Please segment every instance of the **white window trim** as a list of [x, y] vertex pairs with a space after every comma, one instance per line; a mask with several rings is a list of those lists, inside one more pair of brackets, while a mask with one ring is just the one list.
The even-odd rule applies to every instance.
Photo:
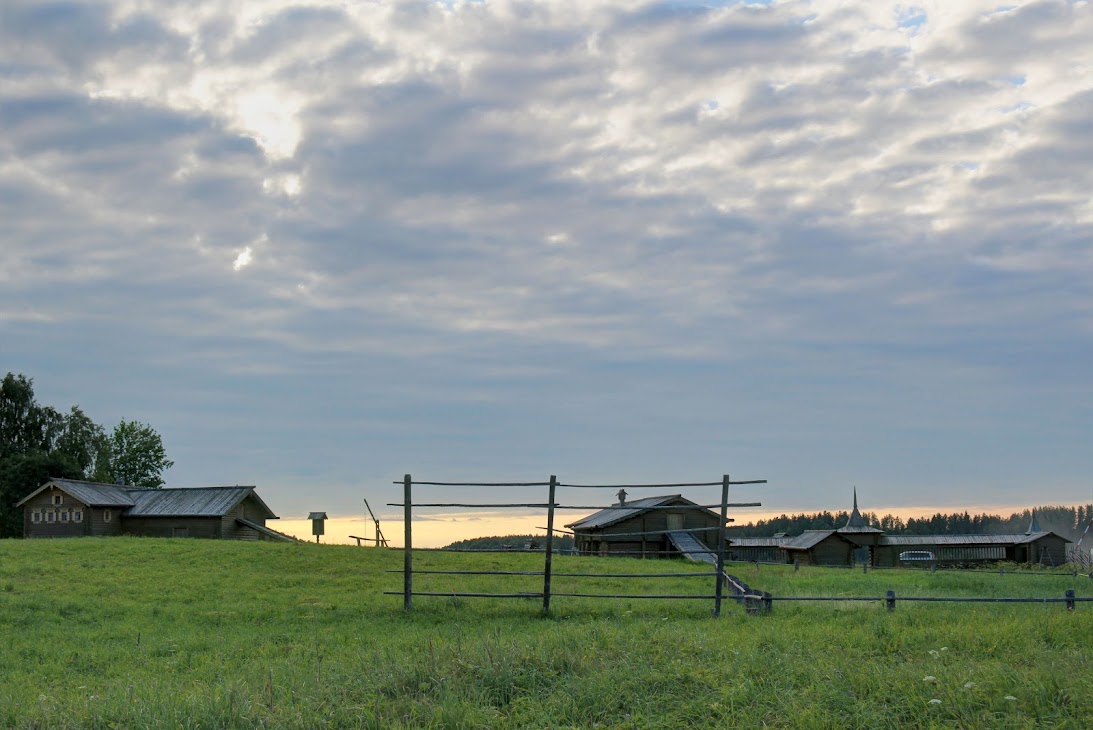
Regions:
[[62, 523], [66, 523], [70, 521], [70, 513], [67, 511], [60, 511], [60, 520]]
[[63, 494], [53, 494], [52, 497], [52, 506], [59, 506], [63, 505]]
[[112, 514], [111, 509], [104, 509], [103, 514], [103, 518], [104, 522], [111, 522], [112, 518]]
[[56, 512], [51, 510], [46, 512], [46, 523], [52, 523], [56, 522]]
[[41, 510], [33, 510], [31, 514], [31, 520], [33, 524], [38, 524], [42, 522], [42, 514]]
[[73, 511], [73, 521], [77, 523], [82, 523], [83, 514], [82, 510], [78, 509]]

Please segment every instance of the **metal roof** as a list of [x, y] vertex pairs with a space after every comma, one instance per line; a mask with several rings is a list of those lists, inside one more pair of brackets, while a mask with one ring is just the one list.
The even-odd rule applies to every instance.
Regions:
[[904, 535], [882, 536], [879, 541], [879, 545], [904, 546], [937, 545], [999, 545], [1022, 544], [1030, 543], [1050, 535], [1061, 537], [1050, 532], [1039, 532], [1030, 534], [1018, 533], [997, 534], [985, 535]]
[[20, 506], [46, 489], [53, 486], [58, 488], [75, 499], [89, 506], [102, 507], [128, 507], [133, 505], [134, 501], [130, 496], [131, 491], [142, 491], [116, 485], [69, 479], [52, 479], [19, 502], [16, 506]]
[[173, 488], [154, 490], [135, 490], [130, 493], [135, 505], [125, 513], [125, 517], [219, 517], [228, 513], [245, 498], [253, 494], [255, 498], [268, 513], [267, 518], [277, 518], [254, 492], [254, 486], [235, 486], [231, 487]]
[[637, 515], [648, 508], [668, 505], [678, 499], [681, 503], [681, 507], [691, 506], [706, 511], [719, 518], [717, 514], [709, 510], [699, 508], [697, 504], [677, 494], [654, 497], [649, 497], [628, 502], [599, 511], [579, 520], [565, 525], [565, 527], [576, 530], [600, 529]]
[[836, 530], [809, 530], [796, 537], [785, 540], [781, 545], [786, 549], [797, 549], [806, 550], [813, 547], [829, 537], [838, 534]]

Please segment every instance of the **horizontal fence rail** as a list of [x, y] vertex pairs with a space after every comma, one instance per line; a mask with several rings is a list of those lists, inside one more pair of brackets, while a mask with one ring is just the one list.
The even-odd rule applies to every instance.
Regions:
[[[404, 610], [411, 610], [413, 596], [520, 598], [542, 598], [544, 612], [549, 612], [551, 596], [636, 599], [714, 599], [714, 616], [720, 615], [722, 599], [739, 600], [750, 589], [724, 572], [725, 529], [730, 520], [727, 515], [728, 507], [759, 507], [761, 502], [730, 503], [727, 498], [730, 485], [766, 484], [766, 480], [732, 481], [727, 474], [720, 481], [631, 484], [573, 484], [560, 482], [553, 474], [548, 481], [471, 482], [416, 481], [408, 473], [401, 482], [404, 488], [403, 502], [387, 503], [392, 507], [402, 507], [404, 512], [404, 566], [402, 571], [386, 571], [403, 574]], [[633, 511], [690, 510], [719, 510], [718, 527], [611, 534], [611, 537], [645, 537], [656, 535], [662, 538], [675, 533], [718, 532], [717, 549], [710, 548], [704, 555], [717, 555], [716, 571], [643, 573], [554, 573], [552, 569], [554, 533], [575, 533], [553, 527], [556, 510], [587, 510], [628, 509], [621, 492], [619, 505], [580, 505], [562, 504], [556, 500], [557, 488], [602, 489], [656, 489], [722, 486], [721, 501], [713, 504], [657, 505], [633, 507]], [[546, 509], [547, 519], [546, 532], [544, 549], [500, 549], [444, 548], [431, 550], [446, 552], [480, 552], [484, 553], [543, 552], [545, 565], [542, 571], [441, 570], [413, 570], [412, 509], [416, 508], [480, 509]], [[631, 579], [648, 578], [715, 577], [715, 595], [607, 594], [568, 593], [552, 591], [553, 576], [569, 578], [610, 578]], [[482, 575], [543, 577], [543, 592], [496, 593], [448, 591], [414, 591], [413, 580], [414, 572], [420, 575]], [[433, 487], [548, 487], [547, 502], [468, 503], [464, 502], [413, 502], [412, 489], [414, 485]], [[645, 556], [678, 555], [680, 550], [643, 549], [639, 550], [611, 550], [612, 555], [628, 554]], [[728, 596], [724, 590], [726, 584], [733, 593]], [[384, 595], [400, 595], [396, 591]]]
[[[561, 573], [555, 572], [551, 575], [557, 577], [612, 578], [627, 578], [710, 577], [716, 575], [716, 572], [700, 572], [645, 573]], [[415, 570], [416, 574], [482, 575], [533, 576], [542, 576], [544, 571], [476, 571], [454, 570]], [[402, 570], [385, 570], [384, 572], [401, 574]]]
[[1075, 610], [1076, 603], [1093, 602], [1093, 597], [1077, 597], [1074, 590], [1068, 589], [1062, 597], [969, 597], [947, 596], [897, 596], [895, 592], [890, 590], [883, 596], [776, 596], [769, 593], [753, 593], [743, 596], [745, 600], [763, 602], [765, 612], [770, 612], [772, 603], [776, 601], [789, 602], [884, 602], [888, 611], [894, 611], [898, 601], [940, 603], [998, 603], [1011, 604], [1018, 603], [1041, 604], [1064, 603], [1069, 611]]
[[[476, 503], [416, 503], [412, 506], [424, 508], [428, 507], [433, 508], [539, 508], [559, 510], [581, 510], [630, 509], [643, 511], [652, 510], [680, 510], [680, 505], [661, 505], [634, 507], [625, 504], [601, 505], [570, 505], [539, 503], [510, 503], [498, 504]], [[763, 504], [759, 502], [751, 503], [730, 503], [724, 506], [731, 507], [757, 507]], [[687, 505], [692, 509], [710, 509], [721, 508], [721, 503], [711, 505]], [[387, 503], [387, 506], [398, 507], [405, 507], [406, 503]]]

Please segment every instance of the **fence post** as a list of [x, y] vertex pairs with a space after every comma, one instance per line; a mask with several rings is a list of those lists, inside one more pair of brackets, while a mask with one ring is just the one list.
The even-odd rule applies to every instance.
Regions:
[[896, 605], [896, 595], [893, 589], [886, 592], [886, 607], [889, 612], [894, 612]]
[[721, 497], [720, 518], [718, 533], [718, 544], [716, 568], [714, 617], [719, 617], [721, 612], [722, 597], [724, 585], [724, 571], [727, 511], [727, 506], [730, 476], [726, 473], [723, 477]]
[[412, 607], [412, 527], [411, 504], [411, 489], [412, 479], [410, 474], [404, 474], [404, 610], [409, 611]]
[[864, 561], [862, 565], [863, 573], [863, 574], [867, 574], [868, 570], [868, 564]]
[[555, 497], [557, 481], [556, 475], [551, 475], [549, 482], [548, 502], [547, 531], [545, 550], [543, 609], [543, 613], [548, 613], [550, 609], [552, 564], [553, 528], [555, 505]]
[[[795, 558], [793, 562], [794, 572], [798, 572], [800, 568], [800, 562], [799, 558]], [[1093, 577], [1093, 575], [1090, 576]]]
[[1075, 608], [1075, 592], [1072, 588], [1065, 591], [1066, 600], [1066, 607], [1068, 611], [1073, 611]]
[[773, 602], [771, 593], [764, 591], [762, 603], [763, 607], [763, 612], [767, 614], [772, 613]]

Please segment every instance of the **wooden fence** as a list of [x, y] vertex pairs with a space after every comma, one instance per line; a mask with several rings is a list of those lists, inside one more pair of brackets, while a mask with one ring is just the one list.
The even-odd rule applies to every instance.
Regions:
[[897, 601], [918, 602], [963, 603], [1037, 603], [1041, 604], [1064, 603], [1069, 611], [1075, 610], [1076, 603], [1093, 601], [1093, 597], [1077, 597], [1073, 589], [1067, 589], [1062, 597], [955, 597], [933, 596], [897, 596], [894, 590], [887, 590], [885, 596], [775, 596], [767, 592], [754, 592], [741, 596], [750, 613], [764, 612], [769, 614], [775, 601], [798, 602], [884, 602], [889, 613], [895, 610]]
[[[392, 507], [402, 507], [404, 511], [404, 565], [402, 571], [388, 571], [403, 574], [403, 598], [405, 611], [411, 610], [414, 596], [514, 598], [542, 598], [543, 612], [550, 612], [552, 597], [684, 600], [713, 600], [713, 615], [720, 616], [723, 599], [746, 602], [750, 589], [724, 572], [727, 513], [729, 507], [761, 506], [761, 503], [728, 503], [729, 486], [763, 484], [766, 480], [731, 481], [728, 474], [715, 482], [656, 484], [570, 484], [559, 482], [554, 474], [546, 482], [451, 482], [415, 481], [408, 473], [402, 481], [404, 492], [403, 502], [387, 504]], [[721, 501], [712, 505], [695, 505], [690, 508], [720, 509], [716, 556], [716, 570], [708, 572], [616, 573], [553, 573], [553, 537], [558, 530], [554, 527], [555, 512], [559, 510], [597, 510], [617, 508], [621, 505], [579, 505], [559, 503], [556, 498], [559, 489], [649, 489], [714, 487], [721, 486]], [[412, 508], [489, 509], [546, 509], [544, 564], [543, 571], [500, 571], [414, 570], [413, 563]], [[675, 594], [592, 594], [554, 591], [552, 585], [553, 577], [580, 578], [642, 578], [714, 577], [713, 595]], [[542, 576], [542, 592], [501, 593], [418, 591], [414, 589], [414, 574]], [[434, 488], [497, 488], [502, 489], [547, 488], [546, 503], [527, 502], [485, 503], [413, 502], [414, 486]], [[634, 509], [664, 509], [664, 507], [644, 507]], [[401, 592], [387, 591], [385, 595], [399, 595]], [[663, 534], [662, 530], [643, 534]]]

